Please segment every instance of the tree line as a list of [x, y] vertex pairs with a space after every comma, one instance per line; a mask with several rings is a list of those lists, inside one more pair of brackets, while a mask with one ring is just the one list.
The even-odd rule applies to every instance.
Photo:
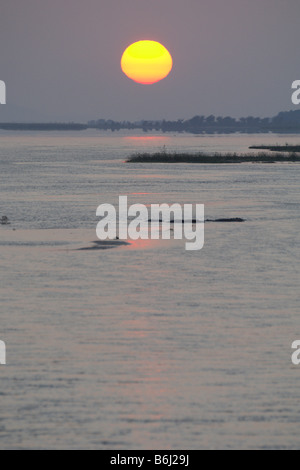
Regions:
[[179, 119], [175, 121], [169, 120], [144, 120], [136, 122], [107, 120], [103, 119], [95, 120], [89, 122], [88, 127], [97, 129], [114, 131], [140, 129], [146, 132], [156, 131], [167, 132], [185, 132], [199, 134], [197, 133], [222, 132], [257, 132], [278, 131], [282, 130], [287, 131], [295, 131], [300, 130], [300, 111], [282, 112], [272, 118], [263, 118], [250, 116], [237, 119], [229, 116], [223, 117], [211, 115], [207, 116], [199, 115], [187, 120]]
[[242, 132], [246, 133], [273, 132], [296, 133], [300, 131], [300, 109], [295, 111], [281, 112], [273, 118], [264, 118], [251, 116], [239, 118], [238, 119], [228, 116], [223, 117], [211, 115], [207, 116], [202, 115], [198, 115], [186, 120], [180, 119], [174, 121], [170, 120], [142, 120], [137, 122], [108, 120], [104, 119], [92, 120], [86, 124], [70, 122], [71, 123], [0, 123], [0, 129], [5, 130], [40, 131], [61, 131], [94, 129], [115, 131], [126, 130], [134, 130], [139, 129], [145, 132], [155, 131], [164, 133], [171, 132], [183, 132], [196, 134], [207, 133], [227, 133]]

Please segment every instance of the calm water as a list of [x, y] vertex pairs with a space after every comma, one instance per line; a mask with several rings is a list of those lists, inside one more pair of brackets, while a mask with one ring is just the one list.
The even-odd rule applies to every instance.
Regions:
[[[250, 144], [299, 143], [297, 136], [256, 135], [202, 136], [174, 135], [158, 136], [87, 133], [0, 133], [0, 215], [9, 216], [12, 225], [0, 227], [1, 286], [1, 319], [0, 337], [7, 345], [7, 366], [0, 366], [0, 448], [57, 449], [199, 449], [300, 448], [300, 369], [291, 364], [291, 342], [300, 338], [299, 311], [299, 164], [196, 165], [176, 164], [127, 164], [123, 161], [134, 151], [145, 149], [234, 151], [245, 152]], [[96, 239], [96, 209], [100, 203], [117, 203], [119, 195], [128, 195], [130, 203], [204, 203], [206, 218], [242, 217], [248, 220], [242, 224], [205, 224], [205, 247], [199, 252], [185, 252], [183, 241], [141, 242], [112, 250], [80, 251]]]

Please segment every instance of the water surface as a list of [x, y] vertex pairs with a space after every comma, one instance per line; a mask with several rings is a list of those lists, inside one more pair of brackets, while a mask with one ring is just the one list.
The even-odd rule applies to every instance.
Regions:
[[[88, 131], [80, 133], [0, 133], [0, 215], [9, 216], [12, 225], [0, 226], [1, 296], [1, 320], [0, 339], [6, 342], [8, 365], [0, 367], [0, 448], [57, 449], [200, 449], [299, 448], [300, 401], [299, 371], [291, 362], [291, 342], [299, 338], [299, 164], [194, 165], [190, 164], [124, 164], [125, 159], [135, 151], [145, 150], [224, 151], [246, 152], [252, 144], [299, 143], [297, 136], [255, 135], [198, 136], [178, 135], [126, 135]], [[103, 203], [117, 204], [119, 195], [128, 195], [129, 203], [204, 203], [206, 218], [244, 217], [244, 224], [205, 224], [205, 247], [199, 252], [185, 252], [184, 241], [141, 241], [109, 250], [79, 250], [96, 240], [96, 208]]]

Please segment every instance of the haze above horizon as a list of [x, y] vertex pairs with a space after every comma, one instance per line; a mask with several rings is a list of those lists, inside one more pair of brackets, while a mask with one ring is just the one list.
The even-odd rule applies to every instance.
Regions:
[[[263, 0], [254, 3], [247, 0], [208, 0], [183, 2], [179, 0], [129, 0], [125, 2], [118, 0], [87, 1], [73, 0], [42, 2], [36, 0], [16, 1], [1, 4], [0, 33], [0, 52], [1, 62], [0, 79], [5, 81], [7, 88], [7, 105], [0, 105], [0, 121], [71, 121], [84, 122], [101, 117], [114, 120], [169, 119], [185, 119], [198, 114], [237, 117], [253, 115], [262, 117], [275, 116], [279, 111], [298, 109], [291, 103], [291, 83], [299, 78], [298, 55], [298, 24], [300, 5], [298, 0]], [[130, 43], [146, 38], [161, 42], [168, 48], [174, 60], [173, 70], [169, 77], [147, 88], [126, 78], [120, 69], [121, 54]]]

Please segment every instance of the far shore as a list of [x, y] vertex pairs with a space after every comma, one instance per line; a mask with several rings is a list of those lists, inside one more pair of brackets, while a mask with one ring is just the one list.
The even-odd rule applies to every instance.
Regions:
[[300, 162], [300, 155], [294, 152], [288, 154], [284, 152], [271, 154], [271, 153], [262, 152], [258, 154], [251, 154], [239, 155], [235, 153], [229, 153], [225, 154], [217, 153], [180, 153], [158, 152], [156, 153], [139, 153], [131, 156], [127, 161], [127, 163], [194, 163], [211, 164], [259, 163], [294, 162]]

